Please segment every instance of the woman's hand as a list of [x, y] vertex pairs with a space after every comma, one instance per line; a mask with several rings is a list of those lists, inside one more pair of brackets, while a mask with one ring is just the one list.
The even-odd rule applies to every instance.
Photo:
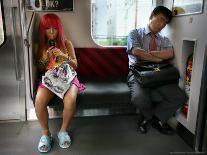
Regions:
[[50, 47], [47, 51], [51, 57], [52, 54], [55, 58], [59, 57], [63, 57], [68, 58], [67, 54], [63, 53], [60, 49], [53, 46], [54, 47]]
[[51, 47], [46, 51], [47, 55], [47, 59], [50, 60], [52, 59], [50, 58], [54, 58], [54, 55], [52, 51], [52, 47], [53, 49], [54, 47], [55, 46]]

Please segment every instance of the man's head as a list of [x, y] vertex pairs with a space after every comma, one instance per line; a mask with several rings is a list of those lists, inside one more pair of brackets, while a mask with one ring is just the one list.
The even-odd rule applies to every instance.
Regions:
[[167, 8], [163, 6], [157, 6], [152, 12], [150, 18], [149, 26], [152, 32], [155, 33], [156, 33], [162, 30], [166, 25], [166, 24], [170, 23], [170, 22], [172, 18], [172, 12]]

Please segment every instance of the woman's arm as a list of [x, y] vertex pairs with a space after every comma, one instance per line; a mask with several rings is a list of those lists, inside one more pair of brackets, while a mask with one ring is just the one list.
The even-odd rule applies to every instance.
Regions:
[[79, 66], [78, 65], [76, 57], [74, 48], [72, 42], [66, 39], [65, 41], [66, 49], [67, 47], [68, 56], [67, 56], [69, 61], [68, 61], [71, 66], [75, 69]]
[[55, 47], [51, 47], [47, 50], [48, 56], [50, 55], [55, 57], [55, 59], [56, 57], [58, 61], [59, 57], [66, 61], [68, 61], [68, 62], [75, 70], [77, 67], [77, 60], [75, 54], [74, 48], [71, 42], [72, 41], [66, 40], [65, 41], [65, 45], [66, 47], [65, 52], [61, 51], [60, 49]]

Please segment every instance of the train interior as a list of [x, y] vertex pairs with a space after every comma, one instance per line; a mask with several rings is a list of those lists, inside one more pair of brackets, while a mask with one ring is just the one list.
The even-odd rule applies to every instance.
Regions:
[[[40, 17], [49, 12], [57, 14], [61, 19], [66, 35], [73, 43], [78, 63], [78, 67], [77, 72], [80, 79], [87, 87], [84, 91], [79, 93], [77, 99], [77, 108], [73, 119], [68, 129], [72, 139], [72, 146], [68, 149], [61, 149], [57, 144], [57, 133], [61, 122], [63, 105], [61, 99], [55, 96], [50, 102], [48, 106], [49, 118], [50, 116], [49, 125], [54, 136], [55, 142], [50, 154], [95, 155], [116, 154], [123, 155], [127, 154], [134, 155], [148, 155], [157, 154], [161, 155], [174, 154], [206, 154], [207, 146], [206, 98], [207, 46], [205, 26], [207, 23], [207, 3], [203, 0], [192, 1], [190, 0], [185, 0], [182, 5], [176, 0], [153, 0], [149, 2], [140, 0], [126, 1], [127, 5], [134, 6], [139, 9], [146, 5], [150, 5], [148, 13], [156, 6], [163, 5], [171, 9], [177, 9], [172, 21], [162, 32], [171, 40], [174, 47], [175, 57], [173, 63], [180, 72], [179, 86], [188, 96], [188, 102], [176, 112], [176, 113], [167, 123], [176, 131], [174, 135], [163, 135], [152, 127], [147, 134], [141, 134], [137, 129], [137, 122], [139, 111], [130, 102], [130, 93], [126, 81], [128, 71], [128, 59], [126, 51], [126, 45], [117, 45], [117, 42], [106, 46], [100, 44], [95, 37], [95, 29], [102, 28], [100, 25], [95, 28], [93, 24], [101, 20], [93, 21], [97, 16], [105, 14], [100, 12], [94, 15], [94, 10], [98, 10], [98, 6], [102, 6], [106, 3], [112, 5], [125, 0], [116, 0], [112, 2], [100, 0], [73, 0], [71, 11], [59, 9], [53, 10], [39, 10], [33, 6], [28, 6], [29, 0], [0, 0], [0, 16], [0, 52], [2, 55], [0, 58], [0, 129], [0, 154], [9, 155], [15, 155], [38, 154], [37, 145], [41, 135], [40, 126], [35, 113], [34, 103], [37, 87], [37, 80], [38, 72], [34, 62], [34, 53], [37, 52], [38, 42], [38, 28]], [[175, 5], [177, 4], [182, 6], [184, 3], [193, 5], [201, 4], [200, 11], [192, 13], [186, 13]], [[187, 73], [190, 69], [191, 73], [191, 84], [186, 83]], [[54, 4], [59, 4], [59, 1], [53, 0], [45, 1]], [[46, 2], [40, 0], [39, 4]], [[36, 2], [31, 0], [31, 4]], [[142, 21], [148, 21], [148, 18]]]

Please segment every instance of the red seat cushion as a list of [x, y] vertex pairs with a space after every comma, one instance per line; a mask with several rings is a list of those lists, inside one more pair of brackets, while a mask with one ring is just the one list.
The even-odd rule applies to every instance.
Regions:
[[105, 47], [103, 48], [75, 48], [75, 51], [78, 62], [78, 67], [77, 71], [80, 76], [80, 77], [93, 78], [95, 77], [100, 78], [108, 78], [121, 77], [125, 77], [128, 73], [128, 59], [125, 47]]

